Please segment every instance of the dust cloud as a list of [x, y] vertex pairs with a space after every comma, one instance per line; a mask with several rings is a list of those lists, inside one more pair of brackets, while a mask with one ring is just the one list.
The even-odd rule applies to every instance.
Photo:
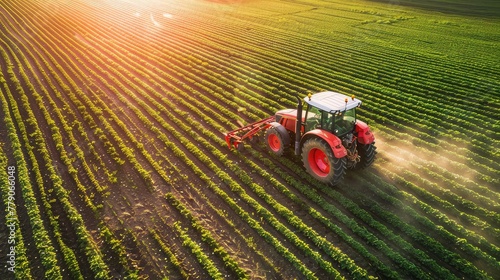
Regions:
[[[471, 200], [479, 206], [488, 208], [500, 206], [500, 194], [490, 187], [484, 185], [476, 179], [482, 175], [480, 171], [470, 164], [470, 160], [467, 156], [469, 148], [465, 146], [452, 145], [442, 140], [438, 139], [438, 145], [432, 149], [418, 146], [409, 141], [396, 138], [381, 131], [377, 131], [376, 136], [377, 156], [375, 168], [380, 174], [388, 175], [389, 172], [407, 179], [413, 183], [422, 188], [434, 194], [439, 196], [444, 192], [449, 191], [465, 199]], [[415, 182], [415, 177], [411, 178], [409, 173], [426, 180], [432, 184], [424, 184], [420, 182]], [[441, 148], [441, 146], [454, 147], [454, 149]]]

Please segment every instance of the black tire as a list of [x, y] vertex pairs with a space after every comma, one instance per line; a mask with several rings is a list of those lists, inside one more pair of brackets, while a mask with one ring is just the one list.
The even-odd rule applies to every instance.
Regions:
[[265, 141], [268, 148], [271, 152], [278, 156], [282, 156], [287, 148], [290, 146], [290, 138], [288, 133], [286, 129], [280, 124], [276, 122], [271, 123], [272, 127], [266, 130]]
[[309, 174], [319, 181], [335, 186], [339, 184], [342, 181], [346, 171], [346, 158], [336, 158], [333, 154], [332, 148], [323, 140], [319, 138], [310, 138], [304, 143], [302, 149], [302, 160], [305, 168]]
[[256, 134], [257, 135], [254, 135], [249, 139], [250, 143], [255, 144], [259, 143], [261, 141], [260, 136]]
[[369, 167], [374, 161], [376, 153], [376, 148], [373, 141], [373, 143], [369, 144], [358, 144], [357, 146], [358, 154], [360, 157], [360, 162], [357, 163], [356, 166], [357, 169], [363, 169]]
[[236, 148], [239, 153], [240, 151], [240, 153], [244, 151], [245, 149], [243, 142], [239, 142], [241, 143], [238, 143]]

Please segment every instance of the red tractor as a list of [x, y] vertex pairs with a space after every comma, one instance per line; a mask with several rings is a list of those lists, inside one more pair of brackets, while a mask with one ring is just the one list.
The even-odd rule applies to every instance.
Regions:
[[[286, 109], [279, 111], [273, 116], [227, 133], [225, 139], [230, 149], [234, 147], [240, 151], [243, 147], [243, 141], [247, 139], [252, 140], [257, 138], [257, 134], [261, 131], [265, 131], [265, 142], [270, 151], [281, 157], [289, 146], [294, 146], [296, 156], [301, 155], [305, 169], [319, 181], [336, 185], [343, 179], [346, 169], [363, 168], [370, 166], [373, 162], [375, 155], [374, 136], [367, 124], [356, 119], [356, 108], [361, 105], [361, 100], [331, 91], [325, 91], [304, 97], [306, 107], [304, 111], [301, 99], [297, 97], [298, 101], [297, 109]], [[296, 143], [291, 143], [294, 138]]]

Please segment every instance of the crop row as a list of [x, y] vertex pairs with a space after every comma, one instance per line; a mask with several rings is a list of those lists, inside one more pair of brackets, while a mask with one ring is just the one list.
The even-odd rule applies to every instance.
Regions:
[[[150, 114], [154, 115], [154, 112], [151, 111]], [[135, 100], [140, 103], [142, 101], [139, 100]], [[158, 119], [159, 122], [161, 122], [161, 119]], [[136, 88], [136, 91], [140, 90]], [[130, 85], [131, 87], [134, 85]], [[163, 111], [167, 112], [164, 110], [163, 110]], [[122, 65], [124, 64], [119, 64]], [[152, 100], [151, 102], [153, 102]], [[200, 156], [199, 154], [198, 156]]]
[[[244, 45], [242, 41], [233, 41], [234, 35], [210, 28], [204, 36], [196, 36], [191, 30], [204, 25], [186, 22], [188, 34], [175, 33], [181, 43], [155, 38], [152, 43], [139, 48], [123, 37], [119, 27], [112, 34], [117, 41], [106, 40], [106, 33], [91, 24], [77, 28], [84, 40], [63, 36], [58, 38], [49, 34], [59, 30], [69, 32], [67, 19], [58, 19], [39, 27], [31, 27], [33, 43], [24, 43], [35, 51], [31, 52], [21, 49], [28, 59], [21, 63], [28, 65], [33, 61], [43, 61], [37, 67], [46, 69], [50, 74], [36, 72], [25, 66], [32, 78], [24, 80], [24, 88], [49, 86], [50, 91], [40, 90], [43, 95], [34, 95], [30, 105], [36, 104], [38, 114], [47, 124], [61, 158], [86, 205], [98, 213], [91, 199], [94, 195], [80, 180], [88, 177], [99, 194], [106, 198], [107, 186], [102, 186], [100, 177], [94, 177], [90, 162], [77, 143], [100, 139], [90, 146], [94, 161], [103, 168], [111, 184], [118, 180], [110, 165], [99, 157], [97, 150], [103, 147], [118, 165], [132, 165], [152, 192], [161, 181], [173, 184], [170, 174], [180, 171], [170, 160], [182, 163], [190, 171], [176, 178], [193, 176], [195, 180], [207, 184], [210, 190], [250, 227], [307, 277], [315, 277], [302, 260], [307, 255], [330, 276], [340, 277], [343, 273], [365, 278], [368, 273], [309, 226], [320, 224], [336, 233], [387, 277], [397, 278], [398, 273], [376, 259], [374, 249], [380, 249], [388, 259], [400, 266], [398, 271], [427, 278], [426, 271], [410, 263], [415, 259], [438, 276], [451, 277], [450, 273], [418, 249], [414, 248], [382, 225], [375, 222], [354, 204], [332, 192], [319, 188], [329, 194], [328, 203], [315, 193], [307, 190], [313, 183], [308, 176], [295, 177], [279, 171], [278, 167], [254, 153], [257, 164], [245, 157], [221, 152], [226, 147], [218, 133], [234, 126], [233, 121], [258, 119], [278, 109], [281, 103], [293, 104], [293, 95], [284, 92], [292, 88], [302, 92], [308, 79], [314, 87], [320, 87], [327, 74], [324, 70], [307, 72], [302, 77], [291, 73], [300, 68], [291, 58], [282, 63], [273, 58], [276, 54], [264, 52], [248, 41], [246, 47], [250, 54], [234, 56], [229, 62], [224, 59], [235, 44]], [[460, 135], [471, 131], [458, 125], [442, 127], [433, 124], [444, 115], [433, 112], [437, 107], [426, 107], [426, 112], [432, 112], [427, 119], [420, 121], [415, 110], [403, 110], [404, 102], [424, 100], [419, 98], [403, 101], [391, 97], [384, 101], [376, 85], [357, 82], [367, 101], [382, 109], [369, 109], [366, 115], [378, 121], [388, 121], [396, 128], [401, 121], [420, 122], [418, 126], [403, 135], [407, 140], [419, 135], [429, 139], [434, 138], [433, 129], [454, 130]], [[474, 168], [492, 175], [484, 181], [495, 178], [497, 163], [486, 160], [482, 155], [490, 155], [486, 144], [479, 143], [473, 156]], [[307, 210], [314, 221], [305, 223], [260, 186], [262, 182], [280, 191], [280, 197]], [[127, 267], [124, 248], [108, 229], [102, 226], [101, 237], [114, 248], [122, 266]], [[200, 260], [212, 258], [203, 253], [184, 228], [176, 224], [175, 229], [189, 247], [196, 251]], [[490, 209], [478, 207], [463, 215], [472, 223], [477, 223], [479, 218], [490, 215]], [[66, 140], [84, 166], [84, 173], [76, 172], [73, 161], [63, 146]], [[58, 109], [59, 105], [71, 112], [72, 124], [78, 125], [81, 136], [76, 136]], [[347, 91], [354, 89], [348, 84], [349, 77], [358, 75], [356, 71], [340, 73], [341, 87]], [[326, 216], [300, 202], [295, 192], [318, 204]], [[445, 146], [450, 149], [444, 154], [461, 160], [466, 158], [452, 149], [465, 142], [456, 141]], [[461, 269], [447, 258], [452, 267], [469, 276], [478, 276], [468, 263]], [[452, 195], [445, 198], [450, 202], [435, 200], [444, 205], [461, 201], [464, 207], [472, 203]], [[343, 206], [356, 219], [351, 219], [336, 210], [330, 200]], [[462, 247], [483, 259], [488, 257], [466, 243]], [[211, 262], [205, 262], [214, 277], [220, 275]], [[381, 235], [362, 228], [356, 221], [368, 224]], [[12, 9], [27, 19], [34, 12]], [[486, 199], [480, 195], [482, 186], [478, 184], [477, 191], [467, 193], [477, 195], [477, 200]], [[288, 169], [301, 173], [296, 163], [287, 162]], [[343, 269], [340, 274], [328, 261], [333, 259]], [[178, 50], [181, 46], [195, 54], [188, 57]], [[191, 188], [202, 198], [203, 191], [192, 183]], [[428, 169], [417, 165], [418, 170], [436, 178]], [[276, 181], [266, 168], [270, 168], [282, 178]], [[453, 185], [454, 190], [466, 192], [464, 184]], [[418, 198], [427, 200], [434, 197], [425, 191]], [[330, 221], [330, 216], [343, 222], [340, 228]], [[142, 127], [145, 135], [135, 135], [132, 131]], [[423, 148], [437, 148], [436, 144], [422, 143]], [[357, 234], [355, 239], [345, 232], [345, 227]], [[261, 222], [251, 217], [250, 212], [257, 212]], [[477, 136], [489, 132], [485, 129], [471, 134]], [[433, 219], [429, 226], [447, 222]], [[414, 173], [406, 173], [402, 179], [413, 178]], [[246, 168], [254, 170], [259, 176], [246, 172]], [[397, 252], [402, 247], [409, 258]], [[460, 234], [469, 234], [462, 229], [454, 227]], [[384, 119], [378, 115], [382, 112], [389, 112]], [[148, 148], [142, 139], [151, 139]], [[221, 218], [225, 215], [210, 206]], [[175, 256], [164, 250], [175, 263]], [[215, 41], [232, 41], [226, 44], [214, 43]], [[432, 211], [421, 215], [440, 215]], [[419, 181], [419, 185], [430, 185], [425, 181]], [[283, 244], [279, 241], [283, 236], [287, 241]], [[36, 81], [42, 76], [47, 82]], [[271, 92], [266, 98], [260, 97], [267, 92]], [[482, 242], [478, 234], [473, 239]], [[243, 233], [240, 238], [250, 241]], [[160, 165], [158, 159], [169, 164]], [[418, 193], [419, 189], [413, 188], [412, 193]], [[210, 203], [210, 199], [204, 198], [204, 203]], [[203, 232], [203, 226], [194, 228]], [[264, 259], [262, 252], [254, 251]], [[183, 207], [171, 198], [176, 206]], [[51, 107], [55, 114], [48, 114]], [[161, 246], [161, 238], [155, 238]], [[91, 132], [84, 136], [89, 127]]]
[[[439, 109], [441, 110], [436, 110], [436, 108], [432, 108], [431, 113], [439, 112], [443, 110]], [[391, 104], [394, 104], [394, 102], [399, 103], [397, 102], [401, 102], [401, 101], [397, 99], [395, 100], [390, 100]], [[457, 128], [461, 130], [461, 126], [455, 126], [455, 128]], [[486, 147], [484, 151], [489, 151], [488, 147]], [[441, 120], [443, 118], [441, 117], [439, 118], [437, 118], [437, 120]], [[446, 116], [448, 119], [450, 115], [448, 114]], [[478, 137], [483, 137], [483, 136], [478, 134]], [[452, 122], [447, 122], [447, 124], [450, 124]], [[395, 117], [398, 117], [398, 115], [395, 115]], [[430, 129], [428, 130], [435, 131], [431, 129]], [[273, 68], [269, 68], [267, 69], [271, 69]], [[275, 62], [278, 63], [278, 61]], [[387, 97], [388, 96], [384, 97], [387, 98]], [[409, 101], [404, 101], [407, 102]], [[257, 53], [256, 51], [255, 53]], [[423, 102], [422, 104], [424, 104]], [[416, 115], [418, 115], [417, 113]], [[436, 123], [435, 121], [434, 123]], [[375, 92], [376, 94], [376, 91]]]
[[[465, 251], [468, 255], [483, 259], [487, 263], [492, 265], [495, 267], [500, 268], [498, 263], [492, 255], [498, 255], [500, 251], [497, 246], [490, 244], [487, 240], [476, 233], [470, 230], [465, 229], [464, 227], [456, 222], [451, 220], [445, 215], [436, 209], [434, 205], [430, 205], [428, 204], [434, 202], [445, 204], [447, 212], [453, 212], [454, 206], [442, 201], [439, 197], [431, 195], [431, 198], [424, 196], [426, 203], [421, 202], [421, 200], [417, 203], [419, 208], [436, 220], [445, 223], [449, 229], [441, 231], [440, 234], [448, 240], [453, 240], [456, 244], [460, 239], [449, 231], [460, 233], [468, 242], [462, 242], [465, 244], [460, 248]], [[399, 187], [411, 190], [412, 193], [416, 193], [415, 197], [419, 194], [426, 192], [425, 189], [429, 186], [425, 184], [420, 184], [416, 185], [416, 183], [421, 183], [417, 180], [409, 180], [399, 175], [386, 171], [386, 174], [392, 178]], [[486, 248], [489, 251], [491, 255], [484, 252], [472, 244], [472, 242]], [[465, 213], [459, 213], [458, 217], [467, 216]], [[465, 217], [461, 219], [466, 219]]]
[[[47, 121], [50, 125], [54, 125], [54, 123], [47, 112], [43, 107], [43, 102], [40, 102], [40, 97], [34, 90], [31, 86], [31, 84], [27, 83], [27, 86], [30, 87], [30, 92], [33, 92], [37, 100], [39, 105], [45, 113], [44, 114]], [[98, 262], [99, 255], [94, 253], [92, 248], [87, 245], [89, 249], [87, 249], [91, 255], [91, 266], [95, 266], [95, 269], [99, 269], [100, 264], [96, 263]], [[70, 174], [74, 174], [76, 172], [71, 172], [71, 164], [67, 157], [62, 150], [62, 144], [58, 145], [58, 149], [62, 152], [61, 159], [68, 165], [69, 171], [70, 169]], [[86, 241], [88, 237], [82, 237], [87, 235], [84, 228], [78, 226], [77, 231], [80, 235], [82, 239], [83, 243], [92, 244], [91, 242]], [[62, 243], [63, 250], [66, 259], [75, 262], [75, 258], [71, 251], [65, 248]], [[51, 126], [51, 129], [54, 133], [52, 138], [60, 141], [59, 131], [56, 126]], [[78, 278], [82, 278], [77, 276], [79, 273], [79, 271], [76, 263], [76, 268], [71, 269], [73, 265], [69, 262], [70, 269], [73, 277]], [[83, 193], [85, 193], [85, 188], [78, 183], [78, 179], [75, 177], [73, 177], [77, 183], [80, 187]], [[96, 277], [105, 277], [105, 275], [101, 272], [96, 272]], [[89, 202], [88, 197], [85, 196], [87, 202], [91, 208], [95, 209], [91, 202]], [[40, 142], [40, 135], [39, 131], [38, 133], [31, 134], [39, 136], [35, 139]], [[79, 217], [75, 215], [76, 221], [78, 221]], [[53, 226], [57, 228], [57, 224], [52, 223]], [[39, 169], [35, 169], [35, 172], [39, 173]], [[48, 207], [46, 203], [47, 210], [50, 211], [49, 205]], [[41, 184], [39, 185], [42, 186], [41, 181], [37, 181]], [[58, 234], [59, 240], [60, 242], [60, 234]], [[22, 69], [20, 74], [23, 74]], [[31, 123], [37, 123], [36, 122], [29, 122]], [[53, 218], [51, 222], [54, 222]], [[27, 78], [23, 76], [25, 79]]]
[[[415, 135], [420, 135], [422, 133], [417, 133], [419, 132], [415, 133]], [[374, 115], [375, 118], [377, 115]], [[398, 115], [394, 115], [392, 116], [396, 116]], [[433, 135], [432, 137], [434, 137]], [[272, 68], [271, 67], [271, 69], [272, 69]]]
[[171, 194], [167, 192], [166, 198], [170, 203], [180, 211], [180, 213], [190, 221], [193, 228], [197, 230], [202, 236], [202, 240], [206, 242], [212, 248], [213, 252], [217, 254], [224, 262], [226, 266], [230, 268], [237, 275], [238, 279], [248, 279], [249, 277], [246, 272], [239, 267], [237, 263], [219, 243], [205, 227], [194, 217], [184, 205]]
[[[341, 197], [340, 194], [329, 188], [321, 187], [320, 188], [322, 191], [330, 196], [340, 200], [343, 205], [349, 209], [358, 216], [359, 215], [360, 219], [364, 221], [385, 235], [391, 232], [384, 228], [384, 226], [380, 224], [367, 213], [362, 210], [356, 209], [358, 206], [353, 202]], [[433, 265], [434, 273], [438, 273], [438, 271], [442, 270], [443, 276], [450, 272], [448, 272], [434, 263], [430, 262], [430, 258], [424, 253], [417, 249], [412, 253], [419, 258], [422, 264], [427, 265]], [[465, 267], [463, 262], [459, 263], [456, 263], [456, 268], [463, 269], [464, 273], [473, 273], [474, 277], [478, 277], [482, 274], [479, 271], [471, 272], [475, 270], [469, 262]], [[398, 241], [399, 238], [388, 237], [391, 242], [402, 242], [401, 247], [407, 250], [410, 248], [409, 244], [404, 245], [405, 241], [402, 240]], [[472, 251], [468, 252], [469, 256], [476, 256], [483, 255], [484, 258], [491, 261], [492, 258], [482, 253], [476, 249], [479, 254], [475, 253]], [[295, 169], [296, 167], [294, 164], [286, 160], [282, 160], [287, 166], [288, 168]], [[442, 251], [445, 254], [446, 251], [442, 245], [437, 245], [442, 249], [436, 249], [435, 253]], [[465, 243], [463, 247], [470, 249], [474, 247], [469, 244]], [[355, 198], [356, 201], [366, 201], [357, 195]], [[401, 225], [400, 229], [401, 228], [409, 229], [412, 228], [408, 225]], [[427, 224], [432, 226], [434, 228], [440, 228], [432, 223]], [[364, 181], [363, 186], [367, 185], [369, 181]], [[370, 181], [374, 181], [376, 177], [374, 175]], [[398, 201], [396, 198], [392, 197], [393, 201]], [[304, 172], [300, 172], [297, 170], [297, 174], [301, 174]], [[471, 237], [469, 231], [467, 238]], [[450, 258], [446, 258], [446, 260], [450, 261]], [[489, 262], [494, 266], [494, 262]], [[409, 266], [404, 269], [408, 270]], [[380, 178], [376, 179], [380, 181]], [[423, 219], [420, 216], [419, 219]], [[450, 275], [446, 276], [450, 278]]]
[[[344, 65], [344, 60], [340, 59], [335, 62], [339, 64], [339, 69], [357, 69], [355, 73], [350, 73], [356, 77], [361, 77], [366, 79], [366, 73], [377, 72], [377, 69], [371, 69], [372, 65], [363, 63], [367, 58], [365, 52], [360, 52], [347, 55], [349, 65]], [[273, 40], [281, 39], [279, 42], [280, 50], [275, 50], [275, 52], [269, 52], [269, 47], [265, 50], [256, 48], [250, 53], [257, 54], [264, 54], [265, 52], [267, 58], [276, 56], [276, 53], [283, 51], [283, 48], [301, 49], [304, 45], [300, 43], [293, 44], [289, 35], [278, 35], [273, 29]], [[252, 46], [247, 48], [255, 47], [255, 41], [247, 40], [236, 34], [229, 29], [219, 27], [213, 27], [214, 30], [210, 37], [214, 37], [214, 34], [221, 37], [233, 38], [238, 39], [230, 42], [241, 47], [245, 44]], [[322, 68], [327, 68], [331, 70], [331, 66], [329, 65], [325, 67], [323, 64], [324, 58], [327, 54], [321, 47], [312, 51], [313, 53], [318, 52], [319, 54], [312, 59], [315, 61], [314, 68], [302, 63], [299, 65], [302, 69], [307, 68], [312, 72], [314, 72]], [[382, 67], [377, 62], [378, 69], [383, 68], [387, 65], [387, 69], [395, 68], [394, 62], [397, 64], [401, 62], [389, 56], [379, 62], [382, 63]], [[178, 23], [178, 27], [191, 28], [191, 24], [187, 22]], [[422, 90], [422, 82], [420, 79], [417, 85], [416, 83], [415, 85], [417, 89]], [[402, 73], [398, 73], [398, 77], [403, 80], [411, 80], [410, 77], [400, 77]], [[467, 114], [470, 115], [470, 109], [474, 110], [474, 107], [467, 106]], [[338, 51], [346, 52], [353, 51], [350, 49], [344, 49]], [[270, 34], [262, 33], [262, 36], [268, 38]], [[361, 63], [353, 63], [353, 60], [357, 60], [358, 58]], [[281, 61], [275, 61], [274, 65], [279, 65]], [[452, 108], [454, 113], [456, 110], [456, 106]], [[370, 53], [370, 59], [373, 59], [373, 55]], [[441, 104], [441, 106], [449, 106], [446, 104]], [[436, 113], [432, 109], [430, 113]], [[423, 99], [428, 100], [426, 95]], [[481, 113], [476, 116], [482, 117]], [[430, 103], [428, 102], [422, 104], [425, 105]], [[429, 71], [428, 66], [425, 71]], [[290, 61], [291, 62], [295, 62], [300, 60]], [[200, 26], [194, 26], [193, 29]], [[220, 40], [224, 42], [228, 40]], [[327, 52], [331, 52], [330, 48]], [[295, 65], [287, 65], [291, 67]], [[447, 95], [447, 99], [451, 96]], [[418, 94], [419, 91], [414, 91]], [[470, 94], [468, 90], [467, 95]], [[202, 30], [206, 30], [206, 27]], [[442, 96], [436, 96], [440, 98]], [[392, 86], [393, 81], [391, 81]]]
[[[482, 278], [484, 274], [475, 267], [468, 261], [456, 253], [447, 249], [440, 243], [426, 233], [420, 231], [413, 227], [403, 223], [396, 215], [385, 210], [378, 204], [371, 202], [365, 204], [370, 210], [385, 221], [397, 228], [409, 236], [417, 243], [436, 255], [436, 257], [454, 267], [469, 277], [477, 277]], [[366, 179], [363, 179], [367, 188], [372, 192], [382, 197], [385, 201], [390, 203], [424, 225], [430, 231], [440, 233], [448, 236], [448, 240], [455, 240], [455, 244], [460, 245], [461, 249], [470, 250], [476, 250], [468, 243], [466, 238], [459, 238], [453, 235], [427, 218], [411, 207], [406, 203], [418, 204], [427, 209], [432, 209], [410, 194], [400, 190], [377, 177], [371, 174], [367, 174]], [[477, 254], [472, 252], [466, 257], [471, 258]], [[384, 187], [384, 192], [379, 188]], [[403, 197], [399, 200], [395, 197]], [[488, 260], [492, 257], [486, 257]]]
[[[33, 279], [30, 270], [28, 257], [26, 253], [26, 247], [24, 243], [24, 238], [21, 230], [17, 205], [20, 204], [16, 201], [15, 194], [19, 192], [16, 183], [16, 177], [18, 173], [14, 165], [14, 170], [8, 168], [8, 160], [5, 154], [5, 148], [2, 144], [0, 156], [0, 168], [2, 172], [0, 175], [0, 181], [2, 182], [1, 195], [3, 207], [5, 210], [5, 224], [1, 224], [9, 229], [9, 240], [14, 240], [14, 244], [7, 242], [15, 247], [15, 253], [14, 257], [15, 265], [15, 270], [16, 279]], [[3, 120], [6, 126], [9, 137], [13, 138], [16, 133], [15, 125], [10, 115], [10, 110], [4, 94], [6, 95], [9, 89], [3, 86], [7, 84], [1, 71], [0, 73], [0, 84], [2, 84], [1, 90], [2, 112], [4, 116]], [[12, 261], [9, 256], [7, 262], [10, 268], [9, 261]], [[10, 245], [7, 254], [11, 254]], [[14, 236], [12, 237], [12, 232], [14, 232]], [[19, 140], [15, 138], [11, 140]], [[14, 178], [9, 179], [10, 176]], [[14, 229], [11, 228], [13, 224]]]
[[[39, 207], [28, 173], [25, 157], [22, 151], [22, 143], [18, 136], [19, 134], [24, 142], [28, 144], [27, 133], [17, 106], [14, 98], [6, 83], [3, 83], [3, 89], [7, 98], [2, 94], [3, 104], [10, 104], [14, 119], [9, 128], [9, 136], [11, 143], [18, 172], [18, 180], [23, 197], [26, 210], [30, 219], [30, 223], [34, 240], [41, 259], [42, 264], [45, 269], [45, 276], [56, 279], [62, 279], [56, 257], [56, 253], [51, 241], [47, 230], [43, 223], [40, 213]], [[16, 91], [21, 97], [25, 97], [23, 89], [14, 73], [13, 66], [6, 52], [1, 50], [3, 59], [7, 62], [8, 67], [7, 72], [9, 75], [9, 79], [15, 86]], [[9, 49], [9, 48], [3, 40], [0, 42]], [[15, 123], [18, 127], [19, 133], [15, 127]], [[4, 114], [11, 114], [8, 111]]]
[[[467, 165], [458, 161], [454, 162], [440, 154], [436, 154], [432, 150], [428, 150], [418, 145], [407, 136], [397, 137], [392, 136], [398, 131], [388, 128], [384, 128], [377, 131], [379, 136], [390, 144], [394, 143], [398, 145], [398, 147], [408, 150], [414, 150], [415, 152], [407, 156], [406, 161], [414, 158], [423, 159], [418, 161], [420, 163], [431, 164], [430, 162], [422, 160], [426, 158], [432, 158], [436, 162], [444, 162], [451, 171], [448, 171], [442, 167], [436, 166], [434, 169], [435, 164], [426, 168], [427, 169], [431, 169], [435, 172], [439, 170], [442, 171], [438, 174], [447, 174], [447, 177], [451, 177], [451, 181], [455, 182], [460, 181], [465, 181], [460, 186], [454, 185], [453, 191], [458, 194], [469, 197], [470, 199], [482, 204], [491, 211], [495, 211], [498, 206], [492, 199], [495, 195], [491, 194], [495, 192], [493, 188], [488, 188], [479, 182], [474, 183], [469, 179], [467, 177], [477, 178], [484, 175], [478, 172]], [[450, 187], [448, 184], [440, 185], [444, 190], [444, 187]], [[434, 174], [433, 179], [438, 178]], [[482, 201], [486, 201], [488, 203], [483, 204]], [[403, 157], [403, 155], [399, 155], [399, 157]]]
[[[233, 183], [229, 176], [225, 175], [223, 171], [222, 171], [212, 163], [212, 160], [208, 158], [197, 149], [188, 139], [184, 139], [177, 130], [173, 128], [168, 124], [160, 117], [156, 111], [149, 108], [145, 108], [149, 114], [155, 118], [157, 122], [159, 122], [163, 128], [168, 129], [169, 134], [174, 136], [182, 142], [190, 152], [195, 154], [197, 158], [215, 172], [220, 174], [218, 176], [223, 176], [222, 179], [232, 187], [234, 191], [239, 188], [237, 184]], [[240, 194], [250, 203], [255, 207], [257, 212], [261, 212], [265, 210], [251, 200], [250, 197], [246, 197], [243, 190], [240, 190]], [[148, 119], [142, 116], [140, 112], [136, 111], [136, 112], [143, 122], [147, 123]], [[270, 220], [277, 226], [278, 226], [278, 230], [284, 230], [287, 232], [284, 227], [280, 227], [278, 222], [274, 220]], [[146, 106], [140, 98], [135, 100], [138, 104], [142, 104], [143, 107]], [[287, 234], [292, 240], [297, 238], [290, 232]], [[161, 107], [157, 109], [160, 109], [164, 114], [169, 111]], [[265, 216], [270, 219], [273, 219], [271, 215]], [[178, 120], [178, 118], [172, 117], [171, 119]], [[302, 248], [307, 251], [307, 246]], [[177, 125], [181, 125], [180, 121], [178, 121]], [[159, 134], [158, 137], [161, 137], [164, 134]], [[223, 155], [219, 153], [219, 158]], [[204, 145], [211, 146], [208, 143]], [[150, 100], [150, 102], [154, 102], [154, 100]], [[195, 139], [199, 141], [202, 139]], [[298, 242], [297, 245], [301, 245]], [[182, 129], [186, 130], [187, 128]], [[317, 259], [319, 261], [321, 260]]]
[[[274, 170], [284, 177], [286, 181], [296, 187], [310, 199], [321, 206], [324, 210], [333, 215], [338, 219], [350, 227], [352, 231], [364, 239], [367, 244], [374, 247], [378, 251], [382, 252], [386, 255], [402, 268], [404, 272], [414, 276], [417, 275], [422, 278], [427, 278], [427, 275], [413, 264], [391, 248], [381, 240], [373, 233], [363, 227], [328, 203], [322, 195], [315, 191], [303, 186], [285, 172], [278, 172], [279, 168], [272, 165], [271, 161], [265, 160], [270, 168], [274, 168]], [[368, 213], [361, 209], [353, 202], [327, 187], [316, 185], [319, 190], [327, 194], [360, 219], [360, 220], [381, 233], [388, 240], [389, 244], [397, 244], [397, 246], [415, 257], [423, 264], [432, 268], [434, 275], [440, 275], [443, 277], [451, 277], [449, 271], [441, 267], [432, 260], [426, 253], [414, 248], [410, 244], [377, 221]], [[288, 160], [282, 159], [280, 161], [296, 174], [301, 174], [302, 179], [313, 180], [298, 169], [295, 164]], [[254, 152], [254, 156], [261, 158], [262, 157]]]
[[[463, 99], [453, 97], [463, 92], [463, 96], [470, 102], [474, 102], [474, 100], [469, 100], [471, 91], [465, 91], [464, 84], [464, 79], [472, 83], [477, 81], [470, 79], [475, 75], [468, 75], [459, 80], [460, 72], [446, 77], [446, 83], [440, 81], [435, 79], [443, 74], [443, 70], [435, 67], [445, 67], [446, 73], [457, 68], [452, 65], [443, 66], [442, 61], [437, 63], [435, 59], [430, 59], [422, 56], [416, 57], [406, 53], [403, 54], [399, 51], [392, 53], [393, 49], [388, 49], [384, 52], [368, 52], [366, 48], [376, 48], [369, 44], [361, 44], [351, 43], [357, 38], [349, 38], [350, 42], [345, 42], [345, 38], [339, 37], [334, 41], [330, 41], [327, 48], [315, 48], [309, 51], [308, 54], [314, 54], [315, 60], [320, 63], [325, 62], [324, 57], [333, 52], [338, 56], [344, 56], [349, 58], [350, 65], [343, 65], [343, 59], [335, 63], [339, 63], [339, 68], [350, 68], [361, 69], [362, 77], [373, 79], [377, 77], [371, 75], [373, 72], [377, 76], [386, 69], [389, 70], [398, 66], [402, 71], [398, 73], [398, 77], [402, 80], [407, 82], [413, 80], [413, 76], [400, 76], [411, 73], [414, 77], [420, 73], [410, 71], [414, 69], [423, 70], [425, 69], [425, 73], [430, 73], [424, 79], [428, 77], [432, 77], [432, 84], [441, 84], [447, 87], [451, 84], [456, 84], [459, 92], [454, 92], [453, 96], [448, 95], [446, 100], [454, 101], [458, 106], [462, 105]], [[288, 31], [278, 30], [267, 25], [261, 25], [259, 36], [268, 41], [270, 37], [277, 44], [271, 44], [265, 48], [268, 50], [272, 50], [277, 53], [282, 52], [283, 48], [294, 48], [300, 50], [304, 47], [303, 41], [305, 37], [308, 39], [309, 44], [321, 44], [322, 42], [307, 33], [296, 32], [297, 36], [290, 36]], [[224, 28], [220, 25], [216, 26], [213, 21], [208, 23], [212, 29], [216, 29], [217, 34], [229, 35], [228, 37], [236, 38], [248, 44], [255, 45], [255, 38], [252, 37], [253, 41], [244, 37], [238, 36], [236, 29], [230, 29]], [[244, 24], [246, 19], [232, 18], [230, 20], [234, 25], [236, 21]], [[410, 60], [414, 62], [411, 69], [405, 66], [402, 62]], [[369, 61], [377, 60], [378, 63], [370, 64], [364, 63], [369, 57]], [[482, 104], [476, 102], [477, 108], [463, 107], [468, 109], [477, 110]], [[214, 16], [203, 12], [201, 16], [206, 17]], [[474, 68], [467, 73], [471, 74], [480, 68]], [[402, 56], [406, 57], [405, 60], [397, 59]], [[482, 68], [479, 73], [484, 76]], [[362, 45], [363, 49], [355, 48]], [[419, 80], [419, 84], [426, 81]], [[344, 47], [349, 44], [349, 48]], [[305, 63], [301, 63], [302, 68]], [[391, 81], [391, 86], [394, 82], [395, 81]], [[184, 26], [189, 26], [184, 23]]]

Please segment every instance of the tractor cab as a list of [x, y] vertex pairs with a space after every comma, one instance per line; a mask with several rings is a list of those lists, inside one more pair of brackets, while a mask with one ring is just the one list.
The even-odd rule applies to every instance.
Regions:
[[316, 129], [320, 129], [328, 131], [339, 137], [341, 137], [354, 130], [356, 122], [356, 108], [361, 105], [361, 101], [353, 97], [348, 97], [342, 94], [333, 92], [321, 92], [316, 94], [305, 97], [304, 100], [307, 105], [304, 121], [304, 131], [307, 132]]

